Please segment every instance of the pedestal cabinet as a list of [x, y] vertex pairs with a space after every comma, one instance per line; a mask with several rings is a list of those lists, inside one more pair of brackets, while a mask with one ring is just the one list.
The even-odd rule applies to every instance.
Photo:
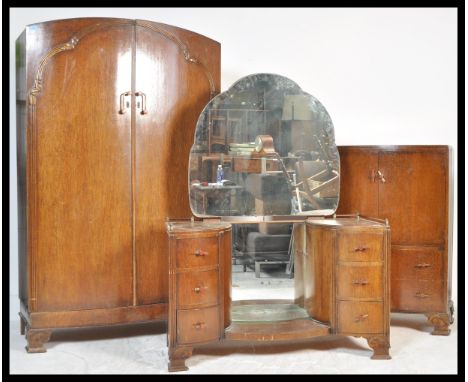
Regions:
[[447, 146], [339, 146], [341, 165], [341, 189], [338, 213], [358, 213], [388, 219], [392, 229], [391, 264], [391, 310], [397, 312], [424, 313], [435, 328], [432, 334], [449, 335], [449, 324], [453, 322], [453, 304], [451, 300], [452, 232], [452, 184], [451, 149]]
[[19, 269], [22, 331], [27, 330], [28, 352], [46, 351], [43, 345], [55, 328], [116, 324], [167, 318], [168, 295], [168, 244], [165, 226], [166, 217], [183, 218], [191, 215], [186, 195], [188, 158], [197, 118], [206, 103], [220, 90], [220, 44], [208, 38], [173, 26], [140, 20], [97, 18], [77, 18], [29, 25], [16, 41], [18, 182], [19, 228]]
[[[331, 333], [365, 337], [374, 351], [373, 359], [389, 359], [389, 308], [390, 304], [389, 267], [390, 228], [384, 224], [358, 217], [354, 218], [325, 219], [319, 220], [309, 219], [306, 223], [306, 247], [301, 256], [297, 256], [298, 262], [302, 261], [303, 281], [302, 279], [304, 308], [309, 312], [310, 316], [325, 322], [331, 322]], [[296, 294], [302, 292], [296, 288]]]
[[198, 344], [218, 341], [224, 337], [224, 330], [230, 323], [231, 257], [231, 224], [214, 224], [174, 222], [168, 224], [168, 234], [170, 243], [169, 256], [169, 320], [168, 324], [169, 364], [169, 371], [187, 370], [185, 359], [191, 356], [193, 347]]

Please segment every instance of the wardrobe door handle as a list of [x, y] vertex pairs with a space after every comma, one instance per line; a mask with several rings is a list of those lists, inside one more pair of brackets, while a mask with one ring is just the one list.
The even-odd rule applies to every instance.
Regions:
[[141, 110], [140, 114], [144, 115], [148, 113], [146, 106], [146, 94], [142, 92], [137, 92], [136, 91], [135, 96], [141, 96], [142, 98], [142, 102], [141, 106], [142, 110]]
[[131, 91], [127, 91], [129, 92], [125, 92], [120, 95], [120, 107], [119, 114], [123, 114], [127, 111], [125, 110], [131, 106], [129, 105], [125, 106], [125, 97], [130, 95], [132, 94]]

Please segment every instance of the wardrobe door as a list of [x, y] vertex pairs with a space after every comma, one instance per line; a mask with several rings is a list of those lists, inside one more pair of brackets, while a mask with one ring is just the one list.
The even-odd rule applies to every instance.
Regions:
[[[131, 111], [126, 109], [120, 114], [120, 95], [131, 90], [132, 58], [132, 46], [134, 42], [134, 28], [130, 22], [101, 22], [83, 27], [72, 20], [68, 26], [64, 22], [53, 24], [33, 39], [38, 42], [34, 49], [41, 49], [41, 39], [54, 32], [52, 27], [65, 38], [59, 46], [43, 55], [42, 62], [38, 65], [36, 83], [30, 102], [32, 108], [29, 137], [32, 151], [29, 157], [31, 176], [28, 186], [32, 202], [29, 218], [33, 220], [30, 241], [32, 248], [31, 264], [32, 274], [30, 282], [31, 298], [30, 309], [38, 311], [61, 311], [126, 306], [132, 303], [131, 147]], [[123, 109], [127, 97], [122, 97]]]
[[137, 20], [136, 31], [136, 64], [135, 79], [136, 123], [132, 138], [135, 145], [134, 193], [135, 213], [136, 292], [137, 304], [148, 304], [168, 301], [168, 246], [165, 222], [167, 218], [189, 218], [191, 214], [188, 195], [188, 161], [197, 119], [203, 108], [218, 89], [213, 84], [219, 84], [219, 62], [220, 48], [219, 43], [194, 33], [166, 25]]

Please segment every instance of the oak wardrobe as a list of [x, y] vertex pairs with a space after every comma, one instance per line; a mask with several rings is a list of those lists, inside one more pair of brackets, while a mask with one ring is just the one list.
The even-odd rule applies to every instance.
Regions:
[[220, 44], [204, 36], [172, 26], [141, 20], [98, 18], [77, 18], [29, 25], [16, 41], [18, 189], [19, 219], [19, 270], [22, 332], [26, 332], [29, 352], [41, 352], [53, 329], [146, 321], [166, 318], [168, 297], [168, 247], [165, 225], [166, 218], [185, 218], [191, 216], [187, 194], [187, 163], [197, 118], [206, 103], [220, 90]]

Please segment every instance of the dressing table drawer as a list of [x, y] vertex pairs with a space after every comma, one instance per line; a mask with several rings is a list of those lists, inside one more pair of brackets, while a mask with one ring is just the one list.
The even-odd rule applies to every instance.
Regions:
[[369, 262], [376, 261], [382, 261], [383, 257], [382, 246], [383, 248], [383, 238], [382, 234], [378, 233], [349, 232], [338, 232], [338, 244], [339, 260], [348, 262], [361, 261], [365, 261]]
[[177, 283], [178, 307], [191, 307], [201, 305], [215, 305], [218, 301], [218, 287], [219, 283], [218, 281], [219, 273], [217, 269], [197, 272], [182, 272], [177, 274]]
[[382, 265], [348, 265], [340, 264], [338, 267], [338, 292], [337, 299], [344, 299], [351, 298], [368, 299], [381, 300], [383, 295], [382, 270]]
[[211, 266], [216, 266], [218, 263], [218, 257], [219, 245], [217, 236], [210, 237], [188, 238], [176, 241], [176, 258], [177, 268], [191, 268]]
[[177, 311], [177, 342], [180, 344], [188, 344], [212, 341], [219, 339], [219, 310], [217, 306], [213, 307], [200, 309], [180, 310]]
[[382, 333], [384, 330], [384, 319], [383, 321], [384, 306], [382, 302], [362, 302], [340, 301], [338, 304], [338, 333], [354, 333], [358, 334], [375, 333]]

